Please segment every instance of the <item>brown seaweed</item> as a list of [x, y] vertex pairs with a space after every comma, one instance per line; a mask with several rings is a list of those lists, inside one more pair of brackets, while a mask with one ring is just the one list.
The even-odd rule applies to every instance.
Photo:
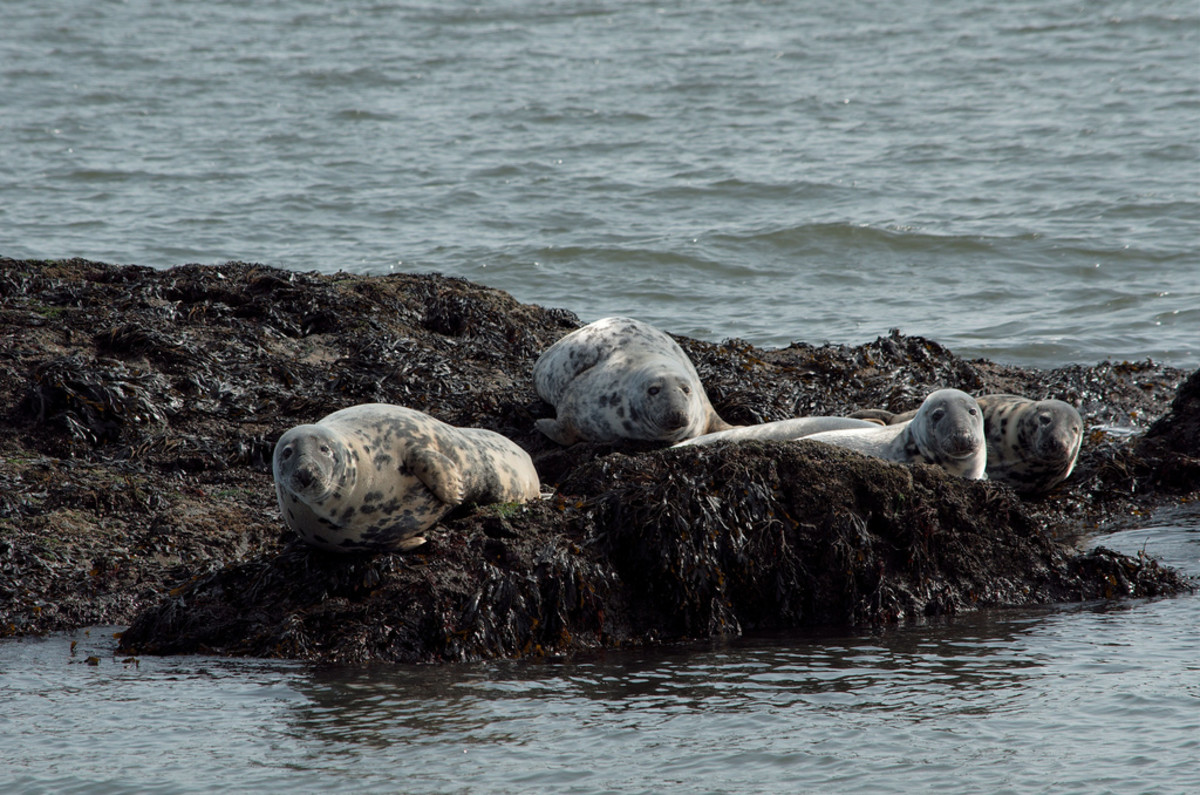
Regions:
[[[1080, 555], [1072, 544], [1094, 528], [1194, 495], [1199, 487], [1197, 379], [1154, 362], [1077, 365], [1045, 371], [961, 359], [931, 340], [893, 333], [860, 346], [794, 344], [779, 350], [760, 350], [742, 341], [678, 340], [693, 358], [719, 413], [737, 423], [874, 406], [903, 411], [938, 387], [1059, 397], [1078, 405], [1090, 428], [1075, 476], [1050, 494], [1028, 501], [1001, 484], [956, 481], [926, 467], [901, 467], [807, 444], [664, 450], [653, 444], [557, 446], [534, 430], [534, 420], [554, 412], [534, 395], [529, 375], [538, 354], [579, 322], [571, 312], [520, 304], [503, 292], [435, 275], [299, 274], [247, 263], [154, 269], [76, 261], [0, 263], [0, 634], [30, 634], [100, 623], [132, 624], [123, 643], [143, 652], [217, 651], [314, 659], [423, 661], [566, 653], [584, 648], [716, 636], [801, 626], [874, 624], [997, 606], [1176, 592], [1190, 583], [1152, 560], [1097, 550]], [[489, 428], [510, 436], [533, 455], [552, 498], [527, 507], [464, 508], [450, 517], [426, 547], [410, 555], [329, 556], [292, 541], [279, 520], [268, 466], [274, 441], [282, 431], [348, 405], [377, 400], [408, 405], [455, 424]], [[1102, 426], [1144, 426], [1161, 417], [1146, 436], [1107, 433]]]

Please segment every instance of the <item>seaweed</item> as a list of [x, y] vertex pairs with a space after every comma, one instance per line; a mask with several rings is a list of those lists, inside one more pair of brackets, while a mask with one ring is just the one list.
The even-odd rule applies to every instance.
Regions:
[[99, 445], [116, 441], [127, 427], [165, 424], [173, 408], [163, 379], [156, 373], [133, 369], [118, 361], [84, 359], [78, 356], [64, 356], [51, 359], [35, 367], [23, 405], [24, 411], [37, 422], [55, 425], [65, 431], [72, 441]]
[[[566, 654], [583, 649], [735, 635], [742, 632], [828, 625], [865, 626], [1002, 605], [1178, 593], [1191, 583], [1150, 559], [1073, 548], [1087, 533], [1200, 491], [1196, 449], [1200, 376], [1149, 362], [1077, 365], [1045, 371], [961, 359], [933, 341], [894, 332], [859, 346], [795, 344], [765, 351], [740, 340], [710, 342], [681, 338], [720, 414], [738, 424], [871, 407], [905, 410], [935, 387], [1065, 397], [1079, 407], [1090, 427], [1075, 475], [1052, 493], [1029, 500], [998, 484], [956, 481], [931, 468], [893, 465], [810, 444], [670, 449], [651, 443], [560, 447], [536, 432], [534, 420], [554, 413], [533, 391], [530, 374], [539, 353], [580, 322], [570, 311], [522, 304], [500, 291], [431, 274], [301, 274], [250, 263], [152, 269], [75, 260], [0, 263], [0, 634], [30, 634], [99, 623], [132, 624], [122, 643], [143, 653], [213, 651], [336, 661], [430, 661]], [[531, 453], [550, 497], [530, 505], [461, 509], [448, 518], [425, 547], [408, 555], [338, 556], [309, 549], [290, 538], [278, 516], [269, 463], [279, 433], [345, 406], [375, 400], [415, 407], [445, 421], [503, 432]], [[1142, 426], [1161, 418], [1145, 436], [1110, 429]]]

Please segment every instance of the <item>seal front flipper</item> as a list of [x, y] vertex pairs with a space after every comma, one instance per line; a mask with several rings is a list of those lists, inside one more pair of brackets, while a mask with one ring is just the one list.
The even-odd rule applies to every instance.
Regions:
[[461, 505], [465, 497], [465, 484], [458, 466], [450, 458], [432, 449], [420, 449], [407, 452], [405, 463], [413, 473], [439, 500], [450, 505]]
[[735, 426], [725, 421], [717, 414], [715, 410], [709, 409], [707, 425], [701, 434], [707, 434], [734, 429], [742, 426]]
[[405, 538], [396, 545], [395, 550], [399, 552], [406, 552], [417, 548], [427, 543], [427, 538], [422, 535]]
[[563, 423], [556, 419], [538, 419], [535, 424], [538, 430], [553, 441], [564, 446], [569, 446], [581, 440], [581, 439], [574, 427]]

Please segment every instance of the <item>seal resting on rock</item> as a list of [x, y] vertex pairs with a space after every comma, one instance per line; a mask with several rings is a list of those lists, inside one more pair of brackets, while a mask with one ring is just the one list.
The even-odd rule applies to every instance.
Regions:
[[[983, 414], [987, 449], [987, 473], [989, 478], [1008, 483], [1021, 492], [1044, 492], [1065, 481], [1073, 470], [1080, 450], [1083, 433], [1083, 422], [1077, 410], [1066, 402], [1054, 399], [1036, 401], [1022, 396], [1007, 394], [992, 394], [975, 398]], [[851, 416], [880, 420], [890, 424], [904, 422], [916, 412], [893, 413], [876, 409], [856, 412]]]
[[971, 396], [957, 389], [942, 389], [929, 394], [911, 419], [887, 426], [822, 432], [805, 437], [809, 440], [832, 444], [896, 462], [934, 464], [942, 467], [952, 474], [971, 479], [986, 478], [987, 450], [984, 433], [982, 411]]
[[297, 426], [284, 433], [275, 445], [273, 471], [279, 504], [286, 524], [311, 545], [331, 551], [404, 551], [425, 543], [420, 534], [461, 503], [524, 502], [539, 496], [540, 483], [529, 454], [505, 437], [484, 429], [456, 428], [418, 411], [388, 404], [363, 404], [336, 411], [315, 423]]
[[624, 317], [610, 317], [591, 323], [561, 338], [542, 354], [534, 366], [533, 377], [537, 394], [556, 408], [556, 419], [539, 419], [536, 427], [553, 441], [567, 446], [578, 441], [607, 442], [629, 439], [676, 442], [710, 432], [732, 428], [715, 413], [691, 361], [672, 337], [647, 323]]
[[769, 422], [708, 433], [679, 443], [673, 446], [678, 447], [716, 444], [720, 442], [737, 442], [754, 440], [767, 441], [790, 441], [826, 431], [852, 429], [864, 429], [879, 428], [882, 423], [846, 417], [826, 416], [809, 416]]

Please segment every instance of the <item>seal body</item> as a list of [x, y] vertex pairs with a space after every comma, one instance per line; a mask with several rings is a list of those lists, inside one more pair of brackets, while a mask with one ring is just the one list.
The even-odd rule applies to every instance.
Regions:
[[911, 418], [894, 424], [847, 430], [837, 430], [809, 435], [809, 440], [833, 444], [892, 461], [907, 463], [926, 463], [940, 466], [952, 474], [971, 479], [986, 478], [987, 450], [981, 409], [970, 395], [955, 389], [942, 389], [930, 394]]
[[708, 433], [676, 444], [675, 447], [709, 445], [722, 442], [761, 441], [790, 441], [827, 431], [853, 429], [865, 429], [880, 428], [879, 423], [845, 417], [827, 416], [808, 416], [769, 422]]
[[[1048, 491], [1068, 478], [1073, 470], [1080, 450], [1083, 433], [1083, 422], [1077, 410], [1066, 402], [1054, 399], [1036, 401], [1022, 396], [1007, 394], [992, 394], [975, 398], [983, 414], [987, 453], [987, 473], [989, 478], [1008, 483], [1019, 491], [1031, 493]], [[873, 409], [857, 412], [852, 416], [876, 418], [891, 424], [904, 422], [916, 413], [910, 412], [895, 414], [882, 410]]]
[[540, 483], [529, 455], [505, 436], [483, 429], [456, 428], [418, 411], [388, 404], [363, 404], [336, 411], [313, 424], [299, 425], [285, 432], [277, 442], [272, 462], [278, 501], [286, 524], [311, 545], [333, 551], [396, 551], [414, 548], [425, 542], [422, 533], [456, 506], [466, 502], [482, 503], [526, 501], [539, 496]]
[[676, 342], [664, 332], [644, 322], [624, 317], [610, 317], [589, 324], [561, 338], [540, 356], [532, 372], [538, 396], [556, 408], [556, 419], [538, 419], [537, 428], [555, 442], [566, 445], [579, 441], [604, 442], [631, 439], [677, 442], [709, 432], [731, 428], [714, 411], [693, 364]]

